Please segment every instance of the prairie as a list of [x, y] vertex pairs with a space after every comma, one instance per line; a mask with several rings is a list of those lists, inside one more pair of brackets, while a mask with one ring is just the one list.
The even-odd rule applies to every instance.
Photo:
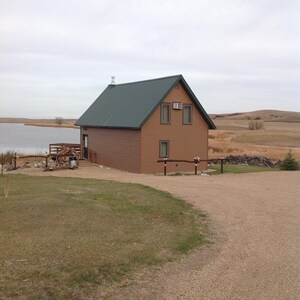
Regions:
[[[260, 112], [259, 114], [250, 113], [240, 114], [221, 115], [221, 116], [212, 115], [213, 120], [218, 129], [209, 131], [209, 158], [215, 158], [230, 155], [240, 155], [245, 154], [250, 155], [260, 155], [269, 157], [273, 159], [282, 159], [290, 149], [295, 157], [300, 161], [300, 117], [300, 113], [294, 113], [276, 112], [272, 111], [271, 115], [276, 116], [283, 121], [274, 121], [269, 115], [270, 111], [266, 111], [265, 115]], [[263, 128], [259, 130], [248, 130], [248, 124], [250, 120], [257, 120], [263, 123]]]

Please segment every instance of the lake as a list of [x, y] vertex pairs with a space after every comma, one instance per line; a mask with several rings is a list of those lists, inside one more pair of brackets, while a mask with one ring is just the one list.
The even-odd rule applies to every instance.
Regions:
[[0, 153], [9, 150], [13, 150], [14, 152], [28, 154], [35, 154], [41, 152], [49, 151], [49, 144], [54, 143], [80, 143], [80, 133], [79, 129], [67, 128], [48, 127], [28, 126], [18, 123], [0, 123]]

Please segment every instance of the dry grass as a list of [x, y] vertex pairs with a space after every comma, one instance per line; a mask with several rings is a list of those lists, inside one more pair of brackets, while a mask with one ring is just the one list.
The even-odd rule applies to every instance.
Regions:
[[148, 266], [160, 264], [173, 259], [203, 242], [200, 223], [201, 215], [184, 202], [173, 197], [169, 194], [136, 184], [129, 184], [106, 181], [47, 177], [10, 176], [11, 181], [9, 197], [5, 198], [2, 187], [5, 183], [6, 177], [0, 178], [0, 262], [1, 266], [0, 281], [0, 299], [90, 299], [93, 293], [101, 291], [115, 283], [123, 280], [133, 272]]
[[53, 121], [35, 121], [25, 122], [24, 125], [32, 126], [47, 127], [53, 127], [70, 128], [80, 128], [77, 126], [75, 126], [73, 122], [66, 121], [62, 121], [62, 123], [61, 124], [57, 124], [54, 119]]
[[57, 124], [56, 120], [54, 119], [37, 119], [17, 118], [0, 118], [0, 123], [22, 123], [26, 125], [34, 126], [49, 127], [59, 127], [74, 128], [78, 128], [80, 127], [73, 125], [76, 121], [76, 119], [63, 119], [61, 124]]
[[212, 158], [229, 155], [239, 155], [243, 154], [252, 155], [261, 155], [276, 159], [282, 159], [291, 148], [297, 160], [300, 160], [300, 123], [292, 123], [268, 122], [264, 123], [264, 129], [253, 131], [247, 129], [248, 124], [248, 120], [229, 120], [223, 119], [221, 120], [213, 120], [219, 129], [210, 131], [209, 136], [209, 157]]

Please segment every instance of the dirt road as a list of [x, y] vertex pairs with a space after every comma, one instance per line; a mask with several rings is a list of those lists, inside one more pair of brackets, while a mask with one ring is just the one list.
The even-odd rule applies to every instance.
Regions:
[[41, 175], [64, 176], [120, 180], [118, 181], [142, 183], [171, 193], [182, 198], [208, 214], [212, 235], [213, 243], [184, 257], [180, 262], [170, 263], [156, 271], [146, 272], [137, 276], [133, 282], [118, 288], [113, 295], [112, 299], [265, 299], [300, 299], [300, 172], [277, 172], [211, 176], [185, 176], [175, 177], [167, 176], [139, 175], [89, 166], [72, 171], [68, 170], [61, 170], [50, 173], [31, 172]]

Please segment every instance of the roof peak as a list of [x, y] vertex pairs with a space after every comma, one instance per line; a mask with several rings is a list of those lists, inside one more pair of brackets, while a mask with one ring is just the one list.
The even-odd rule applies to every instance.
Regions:
[[120, 84], [108, 85], [107, 87], [88, 109], [75, 123], [80, 126], [91, 127], [122, 128], [140, 129], [165, 98], [170, 91], [178, 82], [182, 83], [183, 87], [195, 105], [197, 109], [212, 130], [215, 126], [210, 119], [181, 74], [170, 76]]
[[149, 79], [137, 81], [130, 82], [118, 84], [109, 84], [110, 87], [112, 85], [115, 86], [129, 85], [132, 84], [143, 83], [152, 81], [156, 81], [161, 80], [173, 78], [180, 77], [182, 78], [182, 74], [176, 74], [178, 75], [173, 75], [164, 77]]

